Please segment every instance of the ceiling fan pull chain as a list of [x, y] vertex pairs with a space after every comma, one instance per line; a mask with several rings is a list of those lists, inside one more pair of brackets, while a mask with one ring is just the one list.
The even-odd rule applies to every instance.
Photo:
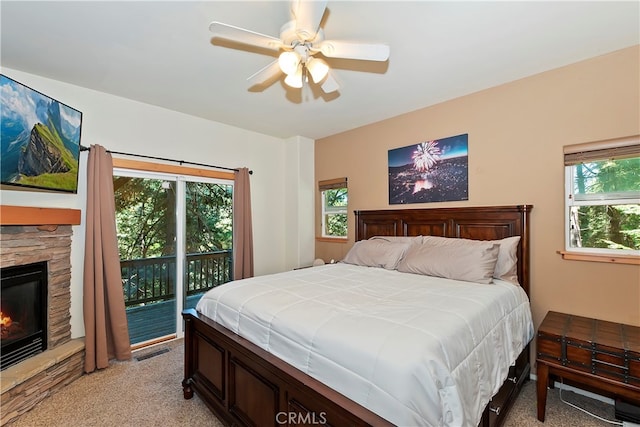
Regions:
[[300, 66], [302, 66], [302, 80], [301, 97], [304, 102], [305, 100], [304, 98], [306, 93], [306, 89], [305, 88], [309, 85], [304, 83], [308, 83], [307, 77], [308, 73], [307, 66], [306, 68], [306, 63], [304, 63]]

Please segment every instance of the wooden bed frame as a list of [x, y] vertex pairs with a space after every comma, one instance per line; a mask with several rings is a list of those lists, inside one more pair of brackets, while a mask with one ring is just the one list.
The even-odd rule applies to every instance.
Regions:
[[[195, 391], [220, 420], [227, 425], [256, 426], [304, 425], [361, 426], [391, 426], [391, 423], [332, 389], [194, 310], [190, 308], [182, 313], [185, 323], [185, 358], [183, 387], [184, 399], [191, 399]], [[495, 240], [517, 235], [521, 236], [518, 252], [518, 275], [521, 286], [529, 296], [529, 215], [532, 205], [512, 206], [356, 211], [356, 241], [378, 235], [399, 236], [429, 235], [484, 240]], [[506, 381], [485, 409], [479, 425], [483, 427], [500, 426], [530, 372], [529, 345], [520, 355], [515, 365], [511, 367]]]

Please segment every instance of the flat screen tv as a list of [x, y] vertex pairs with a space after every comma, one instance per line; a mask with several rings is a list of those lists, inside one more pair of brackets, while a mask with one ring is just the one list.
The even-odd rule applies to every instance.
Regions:
[[1, 133], [0, 144], [0, 172], [2, 185], [11, 186], [15, 189], [21, 188], [77, 193], [78, 175], [82, 116], [81, 112], [8, 77], [0, 73], [1, 120], [0, 129]]

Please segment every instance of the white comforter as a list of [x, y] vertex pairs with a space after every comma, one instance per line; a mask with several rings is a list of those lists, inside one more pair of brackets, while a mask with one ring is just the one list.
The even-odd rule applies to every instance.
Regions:
[[206, 293], [196, 306], [198, 311], [395, 424], [402, 426], [477, 426], [483, 409], [505, 380], [510, 366], [534, 335], [528, 298], [520, 287], [501, 281], [486, 285], [339, 263], [235, 281], [215, 288]]

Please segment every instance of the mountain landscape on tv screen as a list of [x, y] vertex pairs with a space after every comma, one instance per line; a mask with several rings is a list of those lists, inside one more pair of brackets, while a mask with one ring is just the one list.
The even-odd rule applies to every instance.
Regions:
[[1, 151], [0, 177], [3, 184], [17, 185], [38, 188], [75, 192], [77, 188], [78, 162], [80, 145], [81, 121], [82, 116], [80, 112], [4, 76], [0, 76], [0, 91], [2, 103], [1, 137], [0, 147]]

